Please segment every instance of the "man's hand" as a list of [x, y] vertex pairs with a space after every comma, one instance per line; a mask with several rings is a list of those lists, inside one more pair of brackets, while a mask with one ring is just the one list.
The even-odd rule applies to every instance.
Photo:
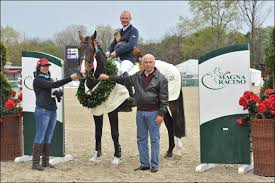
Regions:
[[159, 115], [158, 115], [155, 120], [157, 124], [161, 125], [161, 124], [163, 121], [163, 117]]
[[111, 52], [109, 56], [112, 57], [116, 57], [117, 55], [116, 51], [113, 51], [112, 54]]
[[109, 76], [105, 74], [100, 74], [99, 78], [97, 79], [102, 80], [108, 80], [109, 78]]
[[71, 79], [74, 81], [79, 80], [79, 75], [77, 73], [73, 73], [75, 74], [70, 75]]
[[108, 51], [104, 54], [109, 58], [110, 56], [110, 52]]

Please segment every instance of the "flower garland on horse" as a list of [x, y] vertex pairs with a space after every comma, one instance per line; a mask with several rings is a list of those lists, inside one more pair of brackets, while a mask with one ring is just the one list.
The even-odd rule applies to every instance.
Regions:
[[[89, 108], [93, 108], [97, 106], [102, 104], [102, 102], [106, 101], [108, 98], [111, 92], [115, 86], [115, 83], [111, 81], [101, 81], [96, 88], [92, 91], [85, 92], [85, 84], [86, 78], [81, 78], [80, 80], [80, 84], [79, 86], [76, 94], [79, 101], [83, 106]], [[106, 64], [104, 68], [105, 73], [110, 74], [108, 75], [113, 75], [117, 74], [118, 70], [114, 62], [115, 60], [115, 58], [110, 58], [112, 59], [108, 59]]]

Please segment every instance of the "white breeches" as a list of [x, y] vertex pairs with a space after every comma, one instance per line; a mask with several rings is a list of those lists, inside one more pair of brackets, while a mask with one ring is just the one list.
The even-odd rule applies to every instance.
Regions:
[[121, 75], [125, 72], [128, 72], [133, 68], [134, 64], [130, 61], [128, 60], [125, 60], [121, 61], [120, 69], [119, 74], [120, 75]]

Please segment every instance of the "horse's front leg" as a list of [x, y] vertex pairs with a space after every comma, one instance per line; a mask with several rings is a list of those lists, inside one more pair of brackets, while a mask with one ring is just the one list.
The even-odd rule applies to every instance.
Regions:
[[121, 148], [119, 142], [119, 135], [118, 118], [118, 112], [119, 111], [115, 110], [109, 113], [108, 114], [111, 130], [111, 134], [113, 141], [115, 150], [114, 157], [113, 161], [111, 162], [114, 164], [118, 164], [120, 163], [121, 153]]
[[94, 117], [95, 129], [95, 141], [96, 139], [95, 148], [95, 153], [91, 159], [89, 160], [95, 161], [102, 155], [101, 146], [102, 131], [103, 123], [103, 115], [99, 116], [92, 116]]

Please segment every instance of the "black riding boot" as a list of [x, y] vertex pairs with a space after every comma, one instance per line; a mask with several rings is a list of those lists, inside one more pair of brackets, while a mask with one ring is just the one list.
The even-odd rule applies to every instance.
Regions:
[[[133, 87], [131, 85], [127, 84], [125, 86], [127, 89], [129, 93], [129, 96], [131, 96], [127, 99], [129, 104], [131, 108], [136, 106], [136, 101], [135, 103], [134, 96]], [[124, 76], [128, 76], [129, 75], [128, 72], [125, 72], [121, 75]]]
[[49, 159], [51, 152], [51, 144], [46, 143], [41, 145], [43, 145], [42, 163], [42, 166], [45, 167], [55, 168], [54, 166], [49, 163]]
[[32, 149], [33, 153], [32, 162], [32, 169], [42, 171], [45, 169], [40, 165], [41, 146], [41, 144], [34, 143]]
[[[134, 99], [133, 89], [132, 86], [126, 83], [124, 86], [126, 87], [129, 93], [129, 95], [130, 97], [125, 100], [118, 108], [118, 112], [130, 112], [132, 111], [132, 107], [135, 107], [136, 105], [136, 103]], [[129, 73], [125, 72], [121, 75], [124, 76], [128, 76], [128, 74]]]

